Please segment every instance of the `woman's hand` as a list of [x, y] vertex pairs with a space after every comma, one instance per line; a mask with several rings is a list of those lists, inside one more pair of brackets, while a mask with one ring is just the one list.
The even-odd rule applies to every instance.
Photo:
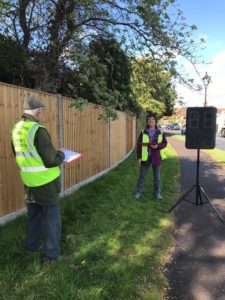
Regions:
[[158, 145], [156, 144], [150, 144], [150, 148], [155, 149], [159, 148], [158, 147]]

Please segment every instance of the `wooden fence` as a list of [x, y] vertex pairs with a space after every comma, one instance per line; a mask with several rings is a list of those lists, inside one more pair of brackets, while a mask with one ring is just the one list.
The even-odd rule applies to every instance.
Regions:
[[69, 107], [73, 99], [29, 89], [11, 85], [0, 83], [0, 217], [24, 208], [24, 199], [23, 186], [21, 182], [18, 169], [15, 163], [15, 159], [12, 151], [10, 137], [10, 130], [13, 124], [21, 119], [23, 99], [27, 95], [33, 95], [41, 99], [46, 107], [45, 119], [43, 123], [47, 128], [52, 138], [53, 143], [57, 149], [62, 146], [66, 148], [74, 150], [83, 154], [82, 159], [75, 163], [62, 165], [62, 180], [64, 193], [81, 182], [101, 172], [110, 168], [125, 157], [134, 147], [136, 140], [136, 118], [126, 113], [118, 112], [118, 119], [114, 121], [107, 121], [99, 119], [99, 115], [103, 113], [103, 107], [90, 104], [86, 105], [82, 112], [73, 107]]

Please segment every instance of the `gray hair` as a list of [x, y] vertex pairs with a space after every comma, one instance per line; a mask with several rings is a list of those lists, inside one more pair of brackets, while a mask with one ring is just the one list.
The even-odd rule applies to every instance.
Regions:
[[36, 114], [42, 109], [40, 108], [35, 108], [37, 109], [33, 109], [27, 110], [28, 109], [24, 110], [24, 113], [34, 116], [38, 115]]

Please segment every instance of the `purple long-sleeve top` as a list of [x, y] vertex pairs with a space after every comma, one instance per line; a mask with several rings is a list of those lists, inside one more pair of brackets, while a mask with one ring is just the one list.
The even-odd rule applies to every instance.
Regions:
[[[166, 147], [167, 145], [167, 141], [164, 133], [162, 133], [162, 142], [160, 143], [156, 142], [158, 141], [158, 137], [161, 133], [160, 129], [156, 126], [156, 129], [154, 134], [152, 138], [150, 139], [151, 143], [152, 144], [156, 144], [158, 148], [154, 149], [150, 148], [150, 144], [149, 147], [149, 148], [151, 155], [151, 164], [155, 166], [160, 165], [161, 161], [161, 159], [160, 150]], [[137, 143], [137, 159], [141, 159], [142, 155], [142, 139], [143, 133], [150, 135], [149, 134], [149, 129], [146, 127], [143, 132], [141, 132], [138, 138]], [[142, 161], [142, 164], [147, 163]]]

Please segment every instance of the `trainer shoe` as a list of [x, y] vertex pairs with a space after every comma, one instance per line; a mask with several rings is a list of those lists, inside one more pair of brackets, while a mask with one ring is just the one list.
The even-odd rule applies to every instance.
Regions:
[[163, 198], [159, 192], [157, 195], [156, 193], [156, 197], [158, 200], [162, 200]]
[[134, 197], [135, 197], [136, 200], [139, 200], [141, 196], [141, 193], [139, 192], [137, 192]]

